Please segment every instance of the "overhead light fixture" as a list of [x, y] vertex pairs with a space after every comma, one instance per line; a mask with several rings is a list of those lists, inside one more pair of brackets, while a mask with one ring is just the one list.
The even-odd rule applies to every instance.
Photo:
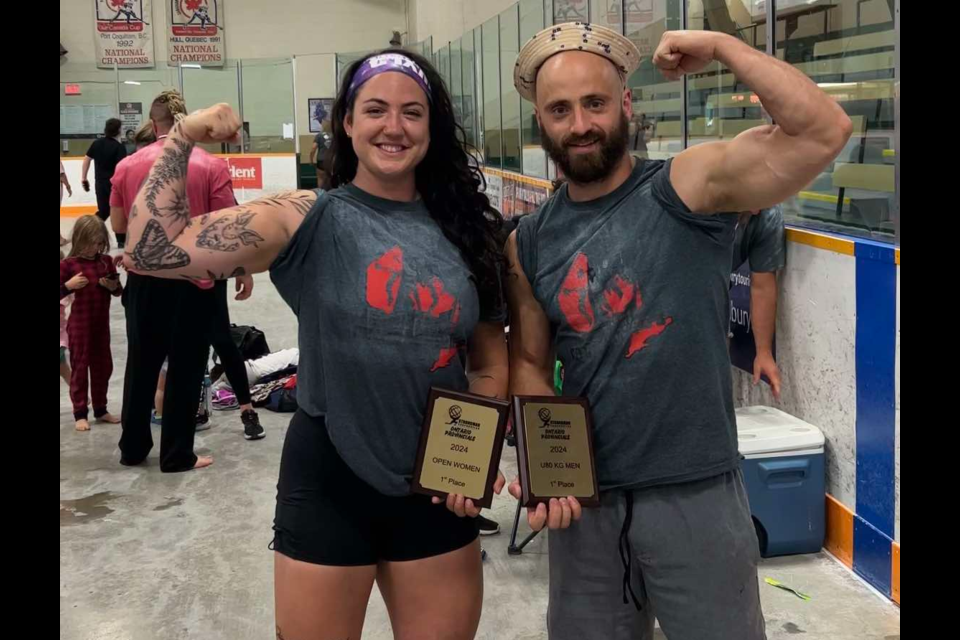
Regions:
[[124, 83], [125, 85], [136, 86], [140, 86], [143, 84], [142, 83], [135, 81], [125, 81]]
[[202, 69], [201, 65], [197, 64], [184, 64], [180, 67], [186, 69]]

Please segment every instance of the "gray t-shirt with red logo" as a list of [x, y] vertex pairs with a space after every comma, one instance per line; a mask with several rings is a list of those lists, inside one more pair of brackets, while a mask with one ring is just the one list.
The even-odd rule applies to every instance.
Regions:
[[465, 372], [466, 346], [480, 320], [502, 321], [503, 309], [481, 313], [479, 297], [468, 266], [457, 249], [443, 234], [422, 202], [402, 203], [379, 199], [351, 185], [322, 195], [290, 243], [271, 268], [271, 276], [280, 293], [298, 317], [300, 350], [298, 401], [302, 410], [315, 417], [325, 416], [330, 437], [342, 458], [362, 480], [389, 497], [408, 495], [426, 406], [431, 386], [462, 392], [470, 388]]
[[739, 463], [730, 360], [727, 348], [729, 316], [729, 281], [736, 216], [694, 216], [680, 199], [669, 180], [671, 162], [639, 161], [630, 179], [613, 193], [595, 202], [573, 203], [565, 186], [535, 215], [521, 221], [517, 234], [520, 263], [553, 327], [558, 355], [565, 368], [564, 395], [589, 398], [593, 411], [598, 474], [602, 490], [682, 483], [716, 476], [734, 470]]

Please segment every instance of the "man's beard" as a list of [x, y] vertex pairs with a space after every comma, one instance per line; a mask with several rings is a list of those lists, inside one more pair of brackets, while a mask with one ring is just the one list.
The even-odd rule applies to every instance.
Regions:
[[[558, 165], [566, 179], [576, 184], [590, 184], [602, 181], [610, 176], [620, 163], [627, 152], [629, 137], [629, 120], [621, 113], [620, 125], [611, 133], [592, 131], [584, 136], [570, 137], [560, 143], [555, 142], [541, 126], [542, 146], [554, 162]], [[594, 143], [599, 143], [599, 149], [589, 154], [570, 154], [570, 146]]]

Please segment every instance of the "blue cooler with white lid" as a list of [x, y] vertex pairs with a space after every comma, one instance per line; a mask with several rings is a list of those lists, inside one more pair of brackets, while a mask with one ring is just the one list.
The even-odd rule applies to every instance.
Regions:
[[740, 452], [743, 458], [741, 465], [763, 557], [773, 557], [821, 552], [825, 538], [826, 483], [825, 474], [825, 439], [820, 429], [788, 414], [770, 407], [750, 407], [737, 410]]

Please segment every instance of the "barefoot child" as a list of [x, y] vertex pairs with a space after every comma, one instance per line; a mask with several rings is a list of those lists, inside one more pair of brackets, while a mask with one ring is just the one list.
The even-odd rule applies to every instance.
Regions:
[[73, 232], [71, 252], [68, 258], [60, 264], [60, 301], [72, 294], [74, 298], [67, 327], [71, 368], [70, 389], [77, 431], [89, 431], [88, 412], [88, 387], [91, 392], [95, 420], [102, 423], [117, 424], [121, 421], [107, 411], [107, 390], [113, 367], [110, 345], [109, 315], [112, 296], [121, 296], [122, 289], [113, 260], [106, 254], [109, 250], [109, 237], [104, 223], [94, 216], [86, 216], [78, 220]]

